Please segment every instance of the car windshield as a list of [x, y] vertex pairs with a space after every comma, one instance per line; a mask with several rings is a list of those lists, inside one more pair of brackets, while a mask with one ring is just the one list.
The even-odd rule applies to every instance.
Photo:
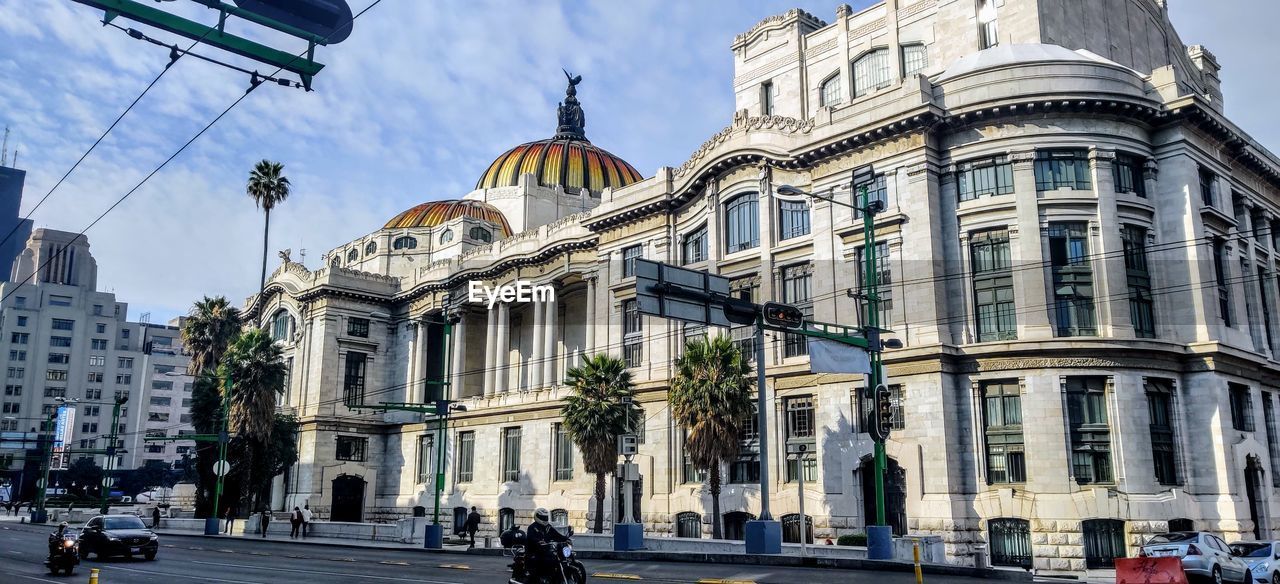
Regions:
[[1241, 557], [1267, 557], [1270, 552], [1270, 543], [1237, 543], [1230, 546], [1234, 555]]
[[1197, 539], [1198, 534], [1194, 532], [1176, 532], [1164, 534], [1156, 535], [1148, 542], [1148, 545], [1154, 544], [1181, 543], [1192, 542]]
[[138, 517], [109, 517], [104, 519], [105, 529], [109, 530], [122, 529], [146, 529], [143, 523]]

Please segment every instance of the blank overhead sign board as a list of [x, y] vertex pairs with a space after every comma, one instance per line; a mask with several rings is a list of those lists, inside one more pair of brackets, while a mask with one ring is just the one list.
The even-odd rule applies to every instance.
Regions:
[[729, 327], [730, 323], [724, 313], [724, 299], [728, 299], [730, 279], [701, 271], [691, 270], [643, 259], [635, 259], [634, 270], [639, 313], [718, 327]]

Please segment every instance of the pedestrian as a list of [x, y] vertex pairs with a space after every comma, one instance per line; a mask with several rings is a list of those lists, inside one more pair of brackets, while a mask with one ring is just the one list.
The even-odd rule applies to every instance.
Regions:
[[160, 525], [160, 510], [158, 506], [153, 508], [152, 517], [152, 529], [158, 529]]
[[235, 517], [233, 507], [229, 506], [226, 509], [224, 517], [226, 521], [223, 533], [230, 535], [232, 534]]
[[307, 535], [313, 518], [313, 514], [309, 507], [309, 503], [304, 505], [302, 512], [302, 537], [305, 539]]
[[472, 506], [465, 523], [465, 530], [470, 539], [469, 549], [475, 548], [475, 536], [481, 522], [481, 517], [475, 506]]
[[264, 539], [267, 534], [269, 524], [271, 519], [271, 515], [267, 508], [263, 507], [260, 513], [260, 523], [261, 535]]
[[296, 538], [298, 534], [303, 521], [303, 516], [301, 510], [296, 506], [295, 506], [290, 516], [291, 530], [290, 535], [291, 539]]

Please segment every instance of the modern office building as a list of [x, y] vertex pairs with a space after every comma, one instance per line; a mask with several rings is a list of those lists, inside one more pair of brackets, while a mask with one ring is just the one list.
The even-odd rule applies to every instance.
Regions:
[[33, 224], [31, 220], [20, 218], [20, 208], [26, 171], [6, 166], [7, 156], [0, 155], [0, 274], [7, 278], [11, 273], [13, 261], [24, 248], [31, 233]]
[[[751, 328], [712, 331], [638, 314], [631, 260], [643, 257], [727, 276], [736, 296], [797, 304], [819, 321], [858, 325], [864, 235], [860, 213], [842, 205], [778, 192], [785, 184], [851, 205], [851, 170], [873, 164], [871, 195], [888, 209], [876, 217], [882, 324], [906, 345], [885, 355], [896, 415], [888, 449], [889, 522], [897, 533], [941, 534], [950, 561], [972, 564], [981, 545], [996, 565], [1075, 573], [1132, 553], [1145, 535], [1169, 529], [1208, 529], [1232, 539], [1271, 538], [1280, 526], [1280, 443], [1275, 412], [1280, 386], [1280, 325], [1275, 274], [1280, 267], [1280, 160], [1227, 118], [1216, 59], [1205, 47], [1183, 45], [1161, 0], [889, 0], [858, 12], [838, 5], [832, 23], [798, 10], [770, 17], [733, 39], [735, 111], [724, 113], [729, 123], [692, 154], [646, 177], [587, 139], [575, 86], [569, 87], [553, 137], [516, 146], [477, 171], [477, 187], [457, 200], [426, 202], [328, 253], [320, 270], [285, 262], [244, 313], [282, 342], [292, 372], [283, 407], [301, 416], [300, 461], [276, 487], [281, 508], [303, 503], [335, 522], [404, 514], [433, 500], [439, 435], [421, 415], [375, 412], [359, 404], [431, 401], [448, 370], [452, 397], [468, 408], [450, 419], [443, 496], [447, 509], [478, 506], [494, 525], [524, 522], [537, 506], [582, 529], [595, 512], [618, 518], [619, 499], [612, 487], [604, 510], [592, 509], [593, 482], [560, 424], [565, 372], [583, 355], [604, 352], [627, 359], [644, 409], [637, 508], [649, 536], [707, 537], [714, 518], [733, 539], [759, 510], [761, 464], [768, 464], [772, 507], [790, 541], [802, 538], [801, 495], [817, 539], [863, 531], [872, 512], [870, 442], [862, 376], [811, 374], [804, 343], [781, 334], [766, 337], [768, 426], [747, 425], [739, 458], [724, 465], [723, 517], [713, 518], [704, 476], [689, 465], [666, 403], [674, 359], [687, 337], [724, 332], [753, 350]], [[469, 288], [519, 282], [553, 287], [553, 302], [469, 302]], [[807, 444], [818, 456], [803, 465], [784, 457], [788, 444]], [[448, 312], [460, 317], [447, 347], [437, 318]], [[770, 452], [759, 452], [760, 431], [768, 431]], [[588, 90], [584, 102], [610, 99]]]

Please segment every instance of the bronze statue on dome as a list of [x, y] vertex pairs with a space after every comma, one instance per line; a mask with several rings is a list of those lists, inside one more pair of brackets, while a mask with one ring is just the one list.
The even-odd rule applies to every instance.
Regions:
[[573, 138], [585, 140], [585, 115], [576, 97], [576, 86], [583, 80], [581, 75], [574, 76], [562, 68], [568, 81], [565, 100], [558, 105], [558, 119], [557, 138]]

